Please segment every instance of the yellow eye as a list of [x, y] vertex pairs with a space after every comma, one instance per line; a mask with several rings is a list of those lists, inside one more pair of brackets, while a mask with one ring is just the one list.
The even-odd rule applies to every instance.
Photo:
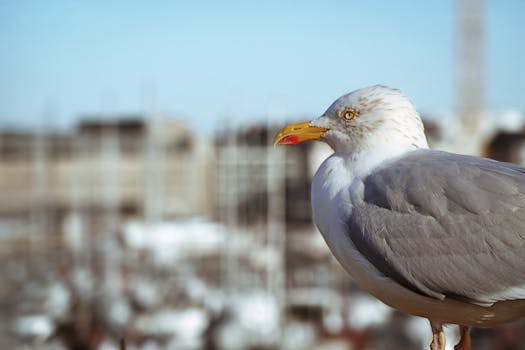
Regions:
[[351, 120], [355, 119], [358, 115], [359, 114], [357, 110], [353, 109], [347, 109], [343, 111], [342, 116], [345, 120]]

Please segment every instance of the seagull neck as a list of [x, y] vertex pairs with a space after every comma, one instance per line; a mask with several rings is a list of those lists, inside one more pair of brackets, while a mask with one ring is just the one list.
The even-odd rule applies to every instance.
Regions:
[[379, 143], [371, 147], [363, 149], [359, 152], [348, 154], [335, 154], [344, 160], [344, 163], [348, 170], [356, 177], [362, 178], [367, 176], [373, 169], [389, 161], [392, 161], [400, 157], [409, 152], [424, 148], [428, 148], [427, 144], [422, 145], [410, 144], [398, 144]]

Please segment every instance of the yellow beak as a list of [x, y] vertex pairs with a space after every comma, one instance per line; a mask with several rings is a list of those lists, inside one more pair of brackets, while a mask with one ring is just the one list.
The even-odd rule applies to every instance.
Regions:
[[303, 122], [305, 123], [292, 124], [287, 126], [282, 129], [275, 135], [274, 140], [274, 146], [279, 145], [294, 145], [306, 141], [318, 139], [329, 129], [310, 126], [310, 122]]

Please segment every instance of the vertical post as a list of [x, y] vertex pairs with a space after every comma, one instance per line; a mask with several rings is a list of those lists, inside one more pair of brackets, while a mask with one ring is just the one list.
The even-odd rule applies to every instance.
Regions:
[[114, 125], [110, 125], [103, 130], [101, 146], [102, 173], [103, 189], [102, 187], [104, 218], [105, 218], [103, 230], [103, 243], [105, 267], [104, 272], [104, 287], [111, 297], [117, 296], [121, 291], [119, 268], [121, 257], [121, 252], [116, 235], [118, 234], [120, 225], [120, 178], [119, 174], [120, 162], [119, 136], [118, 131], [118, 123], [115, 122]]
[[485, 32], [484, 24], [485, 18], [485, 0], [456, 0], [456, 33], [457, 37], [456, 46], [456, 85], [457, 111], [461, 119], [464, 136], [476, 138], [468, 140], [460, 146], [462, 152], [478, 154], [481, 146], [480, 124], [485, 112]]
[[[266, 161], [267, 179], [268, 206], [267, 217], [267, 242], [269, 255], [267, 261], [267, 289], [275, 298], [278, 310], [278, 336], [279, 342], [278, 347], [282, 346], [282, 330], [285, 322], [284, 317], [284, 310], [286, 302], [286, 266], [285, 262], [286, 250], [285, 194], [285, 157], [284, 148], [273, 148], [273, 127], [272, 118], [282, 119], [283, 112], [274, 106], [269, 109], [267, 124], [267, 157]], [[271, 254], [272, 250], [276, 254]]]
[[52, 237], [43, 238], [50, 233], [49, 225], [49, 206], [50, 202], [49, 177], [49, 161], [47, 133], [49, 132], [47, 124], [51, 112], [47, 110], [40, 124], [37, 128], [34, 135], [32, 155], [33, 156], [32, 183], [31, 202], [30, 214], [31, 230], [29, 238], [29, 247], [30, 260], [38, 248], [45, 248], [43, 247], [37, 247], [36, 244], [42, 244]]
[[[71, 157], [72, 167], [69, 182], [70, 189], [69, 193], [70, 197], [69, 210], [70, 214], [64, 226], [64, 241], [68, 243], [73, 255], [73, 262], [69, 283], [73, 292], [76, 295], [80, 295], [85, 279], [81, 282], [75, 277], [83, 273], [89, 276], [88, 281], [92, 281], [94, 276], [91, 263], [91, 259], [93, 252], [93, 234], [89, 230], [91, 217], [88, 210], [91, 209], [91, 198], [88, 194], [91, 190], [93, 183], [88, 166], [90, 158], [94, 153], [94, 142], [84, 135], [78, 135], [72, 139], [72, 153]], [[86, 335], [90, 333], [91, 326], [90, 321], [93, 310], [91, 310], [89, 303], [80, 302], [78, 307], [77, 314], [82, 316], [77, 318], [79, 333]], [[93, 284], [90, 283], [91, 290], [90, 293], [93, 293]]]
[[165, 171], [164, 162], [164, 150], [162, 126], [162, 116], [152, 110], [148, 115], [146, 124], [147, 130], [146, 153], [146, 167], [145, 171], [146, 177], [145, 215], [146, 221], [149, 226], [160, 221], [163, 214], [164, 192], [164, 175]]
[[73, 138], [71, 142], [71, 147], [72, 151], [71, 158], [71, 170], [69, 178], [69, 204], [67, 220], [64, 224], [64, 240], [72, 251], [73, 264], [72, 268], [75, 271], [83, 266], [88, 266], [87, 255], [91, 246], [90, 242], [86, 242], [85, 222], [81, 204], [83, 197], [82, 188], [87, 185], [84, 180], [83, 173], [84, 169], [82, 167], [84, 161], [86, 142], [85, 138], [82, 136]]
[[226, 143], [226, 148], [223, 160], [225, 165], [225, 180], [224, 182], [225, 186], [221, 189], [225, 195], [226, 219], [227, 236], [226, 249], [226, 274], [227, 290], [230, 295], [235, 291], [237, 286], [238, 270], [237, 252], [235, 247], [235, 243], [236, 232], [238, 228], [238, 175], [239, 168], [238, 159], [238, 149], [236, 132], [233, 128], [229, 128], [226, 133], [227, 140]]

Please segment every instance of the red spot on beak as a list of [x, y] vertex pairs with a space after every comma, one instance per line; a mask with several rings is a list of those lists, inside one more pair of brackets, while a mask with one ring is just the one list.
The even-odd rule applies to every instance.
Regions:
[[299, 138], [295, 135], [288, 135], [290, 136], [286, 136], [279, 141], [279, 144], [287, 144], [294, 145], [299, 143]]

